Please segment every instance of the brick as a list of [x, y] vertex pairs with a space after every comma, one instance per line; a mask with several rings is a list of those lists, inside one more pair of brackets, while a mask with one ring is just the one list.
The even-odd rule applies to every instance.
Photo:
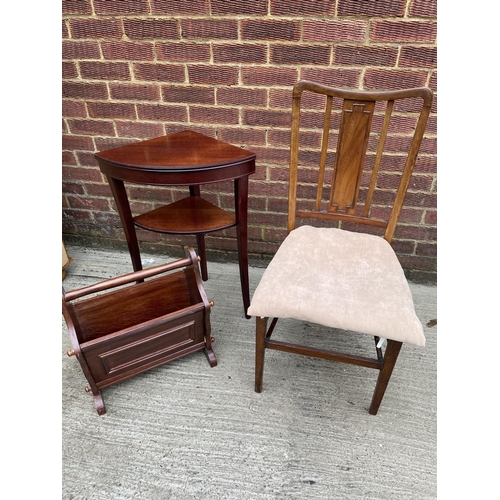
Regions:
[[162, 86], [162, 99], [167, 102], [180, 103], [215, 104], [215, 90], [210, 87], [182, 86]]
[[436, 43], [437, 26], [435, 22], [425, 21], [405, 21], [377, 20], [372, 22], [370, 32], [370, 42], [395, 42], [402, 43], [407, 42], [414, 43], [418, 42], [425, 43]]
[[239, 127], [235, 129], [231, 128], [224, 129], [222, 128], [219, 129], [218, 139], [237, 146], [254, 145], [265, 145], [266, 139], [266, 131], [250, 128], [245, 128]]
[[[75, 153], [67, 151], [63, 151], [62, 154], [62, 164], [65, 165], [77, 165]], [[83, 187], [82, 190], [83, 192]], [[63, 187], [64, 188], [64, 184]], [[63, 190], [64, 193], [64, 189]]]
[[424, 210], [420, 209], [408, 208], [403, 207], [399, 220], [402, 223], [411, 223], [420, 224], [422, 220], [423, 216]]
[[234, 67], [207, 65], [188, 65], [189, 83], [200, 84], [206, 84], [215, 85], [219, 84], [226, 85], [234, 85], [238, 83], [238, 68]]
[[212, 48], [214, 61], [216, 63], [226, 63], [230, 62], [243, 63], [267, 63], [267, 45], [250, 44], [246, 43], [244, 44], [213, 44]]
[[414, 193], [409, 191], [406, 195], [405, 202], [405, 206], [410, 207], [415, 207], [436, 208], [437, 204], [436, 203], [436, 195], [427, 193]]
[[365, 89], [383, 89], [392, 90], [402, 88], [420, 87], [425, 86], [427, 75], [427, 71], [419, 71], [388, 69], [381, 69], [367, 68], [365, 74], [363, 84]]
[[93, 0], [94, 10], [97, 15], [104, 15], [115, 14], [120, 15], [145, 14], [149, 13], [149, 4], [148, 0]]
[[100, 184], [102, 183], [93, 183], [91, 184], [87, 184], [86, 187], [87, 194], [90, 196], [94, 196], [105, 197], [109, 198], [112, 196], [110, 188], [108, 183]]
[[[413, 175], [410, 181], [409, 190], [414, 191], [422, 191], [429, 192], [431, 188], [433, 180], [432, 176], [417, 175]], [[399, 185], [401, 176], [399, 174], [389, 174], [382, 172], [378, 174], [377, 187], [381, 189], [397, 189]]]
[[96, 149], [95, 147], [95, 151], [102, 151], [119, 147], [124, 146], [137, 141], [128, 138], [106, 137], [96, 137], [94, 138]]
[[437, 225], [437, 211], [435, 210], [426, 210], [425, 215], [425, 224], [430, 225]]
[[246, 85], [269, 86], [279, 85], [282, 86], [293, 86], [298, 80], [298, 70], [294, 68], [259, 67], [243, 67], [241, 70], [241, 74], [242, 82]]
[[134, 74], [136, 80], [167, 82], [176, 82], [181, 83], [185, 81], [185, 70], [183, 65], [174, 65], [155, 63], [136, 63], [132, 65]]
[[398, 55], [398, 49], [394, 47], [345, 46], [336, 46], [334, 49], [334, 55], [333, 60], [335, 64], [351, 66], [395, 66]]
[[420, 148], [420, 154], [424, 154], [435, 155], [437, 154], [437, 141], [436, 137], [434, 137], [424, 136]]
[[107, 88], [105, 83], [97, 82], [98, 83], [75, 82], [63, 82], [62, 87], [62, 93], [63, 97], [70, 98], [81, 98], [104, 99], [108, 98], [108, 93]]
[[204, 39], [208, 40], [217, 39], [238, 39], [238, 22], [234, 19], [212, 19], [181, 19], [182, 36], [186, 39]]
[[203, 123], [239, 124], [239, 114], [238, 110], [233, 108], [207, 107], [200, 107], [190, 106], [190, 120], [194, 122]]
[[[410, 116], [393, 114], [388, 129], [389, 133], [408, 134], [412, 133], [416, 125], [417, 121], [417, 117], [414, 115]], [[373, 118], [372, 127], [372, 132], [379, 132], [381, 131], [384, 119], [384, 115], [381, 113], [379, 114], [375, 114]]]
[[[299, 138], [299, 143], [301, 147], [314, 148], [319, 148], [321, 144], [321, 131], [313, 132], [301, 131]], [[273, 145], [289, 147], [290, 145], [290, 130], [270, 130], [268, 133], [268, 140], [270, 145]]]
[[[287, 165], [289, 162], [289, 150], [285, 148], [282, 149], [278, 148], [273, 148], [269, 147], [261, 148], [256, 145], [252, 147], [252, 151], [257, 155], [259, 162], [266, 163], [282, 165]], [[260, 194], [265, 194], [269, 192], [267, 189], [264, 191], [259, 191]], [[276, 197], [277, 193], [273, 191], [273, 195]]]
[[401, 47], [401, 53], [399, 62], [399, 66], [404, 67], [421, 68], [419, 67], [435, 68], [437, 64], [437, 47], [406, 46]]
[[359, 84], [361, 76], [361, 69], [332, 68], [333, 69], [313, 68], [302, 68], [300, 78], [305, 80], [309, 80], [329, 86], [335, 86], [345, 88], [359, 88]]
[[170, 203], [174, 201], [173, 197], [171, 195], [171, 190], [163, 187], [148, 186], [142, 185], [131, 185], [129, 189], [129, 198], [133, 200], [146, 200], [151, 202]]
[[97, 161], [94, 156], [94, 153], [91, 151], [78, 151], [77, 150], [76, 155], [78, 159], [78, 163], [83, 167], [93, 167], [97, 166]]
[[300, 40], [300, 22], [293, 20], [245, 20], [241, 22], [241, 38], [249, 40], [277, 40], [296, 41]]
[[99, 43], [96, 41], [76, 41], [64, 40], [62, 43], [62, 58], [67, 60], [72, 59], [98, 59], [101, 57], [99, 47]]
[[335, 12], [335, 2], [331, 0], [295, 0], [292, 2], [289, 0], [270, 0], [270, 11], [272, 15], [295, 15], [299, 16], [312, 15], [333, 15]]
[[80, 101], [75, 101], [71, 100], [63, 99], [62, 104], [62, 115], [65, 117], [87, 117], [87, 111], [84, 102]]
[[410, 146], [412, 138], [408, 136], [388, 135], [388, 136], [385, 142], [385, 151], [394, 153], [403, 152], [407, 152]]
[[268, 11], [268, 0], [233, 0], [229, 1], [225, 0], [210, 0], [211, 14], [214, 15], [224, 15], [231, 14], [236, 15], [240, 14], [259, 15], [265, 15]]
[[331, 20], [327, 21], [321, 20], [304, 20], [303, 27], [303, 40], [307, 42], [363, 42], [366, 38], [368, 27], [367, 21], [361, 20]]
[[141, 42], [119, 41], [102, 41], [101, 46], [104, 59], [114, 60], [139, 61], [150, 61], [154, 60], [154, 44], [151, 42]]
[[142, 39], [150, 39], [154, 40], [165, 39], [179, 39], [180, 35], [179, 26], [177, 21], [173, 19], [150, 19], [152, 18], [128, 19], [123, 20], [124, 31], [127, 36], [133, 40]]
[[75, 120], [71, 119], [73, 120], [68, 120], [68, 124], [70, 128], [71, 133], [81, 134], [96, 135], [115, 135], [114, 127], [112, 121], [92, 120]]
[[69, 28], [66, 20], [63, 19], [62, 22], [62, 39], [69, 38]]
[[340, 16], [365, 16], [374, 17], [378, 16], [385, 17], [400, 17], [404, 16], [407, 0], [338, 0], [337, 15]]
[[[316, 167], [320, 164], [320, 155], [319, 151], [300, 150], [299, 153], [299, 161], [301, 165]], [[332, 152], [331, 154], [327, 155], [327, 164], [330, 165], [334, 164], [333, 158], [334, 156]]]
[[63, 135], [62, 140], [62, 149], [71, 151], [76, 150], [93, 150], [94, 146], [92, 138], [87, 136], [67, 135]]
[[63, 218], [71, 220], [78, 221], [78, 230], [75, 232], [80, 232], [82, 227], [80, 224], [81, 221], [92, 221], [92, 214], [86, 210], [82, 210], [68, 209], [63, 212]]
[[292, 64], [296, 65], [301, 64], [316, 64], [327, 65], [330, 63], [331, 51], [331, 47], [320, 45], [274, 45], [271, 47], [270, 62], [276, 64]]
[[79, 181], [102, 182], [102, 176], [98, 167], [62, 167], [62, 177], [67, 181]]
[[62, 0], [62, 11], [63, 15], [72, 14], [92, 14], [92, 8], [90, 0]]
[[417, 243], [416, 254], [418, 255], [430, 257], [436, 257], [437, 255], [437, 246], [435, 243], [419, 242]]
[[258, 89], [239, 87], [232, 87], [228, 88], [224, 87], [225, 88], [217, 88], [216, 94], [217, 104], [222, 105], [258, 106], [265, 107], [267, 100], [267, 89]]
[[110, 83], [110, 93], [112, 99], [125, 100], [150, 101], [160, 101], [160, 90], [158, 85], [154, 84], [132, 84]]
[[122, 36], [122, 31], [120, 22], [115, 19], [98, 19], [76, 18], [69, 20], [70, 29], [72, 38], [118, 38]]
[[[322, 129], [324, 122], [324, 111], [317, 112], [301, 111], [301, 127], [306, 128]], [[337, 128], [340, 121], [338, 114], [332, 114], [331, 121], [331, 128]]]
[[79, 195], [85, 194], [85, 190], [82, 184], [71, 182], [63, 182], [62, 185], [62, 192], [65, 193], [69, 193]]
[[97, 166], [97, 162], [94, 156], [94, 153], [89, 151], [77, 151], [76, 153], [80, 166], [91, 167], [93, 168]]
[[74, 196], [68, 195], [67, 197], [70, 207], [74, 209], [83, 209], [103, 211], [104, 210], [109, 210], [109, 205], [108, 201], [100, 198], [87, 197], [79, 196]]
[[79, 63], [79, 66], [82, 78], [87, 79], [116, 80], [130, 80], [130, 72], [128, 63], [122, 62], [96, 62], [98, 61], [86, 62], [84, 61]]
[[160, 42], [156, 44], [156, 51], [158, 60], [165, 60], [173, 62], [209, 62], [211, 57], [210, 50], [210, 45], [207, 43], [196, 43], [174, 42], [168, 42], [162, 43]]
[[115, 123], [118, 136], [123, 137], [132, 137], [140, 139], [145, 139], [152, 138], [164, 135], [164, 130], [161, 123], [149, 123], [134, 121], [116, 121]]
[[284, 108], [290, 111], [292, 103], [292, 88], [286, 89], [277, 88], [279, 89], [270, 88], [269, 93], [269, 108]]
[[187, 14], [191, 15], [198, 14], [208, 14], [210, 13], [208, 0], [174, 0], [176, 1], [168, 0], [151, 0], [152, 14]]
[[91, 118], [136, 118], [135, 106], [133, 104], [123, 103], [99, 102], [90, 102], [86, 104]]
[[437, 17], [437, 0], [411, 0], [409, 10], [409, 16], [414, 17]]
[[65, 61], [63, 61], [62, 66], [62, 78], [65, 79], [72, 79], [77, 78], [78, 74], [77, 67], [75, 62]]
[[167, 122], [172, 121], [183, 122], [187, 122], [187, 109], [186, 105], [175, 106], [162, 104], [136, 104], [137, 112], [139, 120], [157, 120]]

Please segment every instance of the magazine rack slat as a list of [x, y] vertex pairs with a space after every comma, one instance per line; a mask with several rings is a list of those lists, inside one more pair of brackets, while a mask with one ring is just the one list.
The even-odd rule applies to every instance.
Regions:
[[67, 292], [63, 290], [62, 303], [63, 314], [67, 324], [72, 348], [68, 352], [68, 356], [76, 356], [90, 387], [85, 389], [93, 394], [95, 407], [100, 416], [106, 412], [101, 390], [150, 369], [200, 350], [204, 350], [210, 365], [215, 367], [217, 362], [212, 346], [210, 312], [213, 302], [208, 301], [202, 284], [197, 255], [190, 247], [186, 252], [186, 258], [144, 270], [135, 272], [80, 289]]

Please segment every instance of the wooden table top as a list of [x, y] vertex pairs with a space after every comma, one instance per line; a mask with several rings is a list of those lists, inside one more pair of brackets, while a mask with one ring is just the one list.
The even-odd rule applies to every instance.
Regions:
[[187, 130], [172, 134], [138, 142], [112, 149], [95, 153], [96, 158], [115, 165], [130, 168], [144, 168], [161, 171], [210, 169], [212, 167], [219, 167], [247, 161], [255, 159], [256, 155], [252, 152], [193, 131]]

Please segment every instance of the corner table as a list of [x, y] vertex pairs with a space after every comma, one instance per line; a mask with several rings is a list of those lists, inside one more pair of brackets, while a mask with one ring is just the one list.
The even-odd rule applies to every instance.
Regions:
[[[255, 172], [255, 153], [192, 131], [187, 130], [96, 153], [95, 157], [102, 173], [106, 176], [114, 198], [124, 231], [134, 271], [143, 269], [135, 227], [162, 233], [196, 235], [202, 278], [205, 282], [208, 277], [204, 234], [235, 226], [237, 233], [237, 245], [240, 275], [245, 317], [249, 318], [247, 311], [250, 304], [249, 287], [247, 230], [248, 184], [249, 176]], [[176, 186], [189, 186], [189, 196], [146, 213], [133, 217], [124, 182], [149, 185]], [[234, 180], [234, 215], [202, 198], [200, 186], [226, 180]]]

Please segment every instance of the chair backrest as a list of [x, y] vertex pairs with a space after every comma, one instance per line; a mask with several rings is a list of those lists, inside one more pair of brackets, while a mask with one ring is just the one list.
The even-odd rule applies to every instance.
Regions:
[[[402, 207], [425, 129], [433, 98], [431, 90], [427, 88], [418, 88], [390, 91], [365, 91], [334, 88], [306, 81], [300, 81], [293, 87], [292, 124], [290, 150], [290, 171], [288, 209], [288, 233], [296, 227], [297, 219], [327, 219], [347, 223], [358, 223], [385, 229], [384, 238], [391, 242]], [[380, 172], [391, 172], [389, 186], [377, 186], [377, 179]], [[393, 174], [398, 176], [398, 183], [394, 184]], [[374, 194], [380, 191], [382, 195], [379, 200]]]

